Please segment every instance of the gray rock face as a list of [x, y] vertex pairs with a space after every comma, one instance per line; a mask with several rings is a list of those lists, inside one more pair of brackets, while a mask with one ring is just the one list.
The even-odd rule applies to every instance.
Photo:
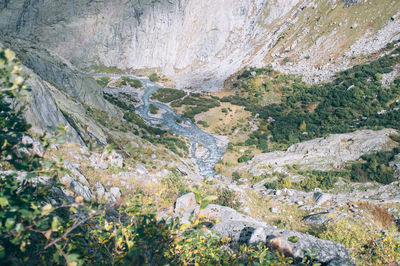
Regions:
[[331, 200], [332, 196], [331, 195], [319, 192], [315, 192], [313, 196], [314, 200], [317, 205], [321, 205], [330, 200]]
[[[309, 59], [284, 69], [311, 76], [331, 76], [334, 66], [321, 70], [313, 65], [322, 58], [315, 56], [315, 52], [323, 50], [326, 55], [336, 53], [335, 41], [340, 41], [340, 32], [341, 28], [337, 28], [329, 35], [324, 35], [312, 42], [311, 46], [302, 46], [301, 42], [315, 35], [315, 31], [309, 28], [306, 21], [299, 21], [303, 13], [307, 18], [309, 10], [318, 7], [320, 1], [296, 0], [278, 0], [274, 1], [260, 0], [243, 1], [239, 0], [227, 0], [223, 1], [207, 0], [200, 1], [192, 0], [180, 1], [176, 0], [162, 1], [140, 0], [126, 1], [120, 0], [110, 1], [100, 0], [96, 1], [84, 0], [58, 2], [14, 0], [4, 1], [0, 7], [0, 29], [3, 33], [17, 35], [21, 38], [40, 41], [50, 47], [52, 51], [79, 66], [99, 65], [116, 66], [122, 69], [159, 69], [173, 78], [179, 87], [197, 86], [206, 89], [220, 88], [227, 77], [248, 65], [262, 66], [266, 58], [279, 66], [280, 59], [271, 58], [271, 50], [274, 55], [284, 49], [303, 56], [314, 55]], [[286, 43], [278, 40], [290, 30], [293, 24], [300, 24], [300, 29], [296, 34], [300, 40], [293, 43]], [[334, 0], [328, 2], [331, 8], [341, 8], [342, 0]], [[345, 0], [345, 7], [355, 4], [359, 0]], [[375, 33], [367, 34], [369, 28], [357, 30], [373, 38]], [[329, 62], [330, 57], [322, 57], [325, 62]], [[391, 31], [390, 38], [397, 32]], [[388, 19], [393, 14], [387, 14]]]
[[286, 165], [291, 165], [296, 164], [320, 170], [329, 170], [341, 167], [344, 162], [356, 160], [365, 154], [383, 150], [387, 150], [396, 146], [389, 136], [397, 131], [390, 129], [384, 129], [379, 131], [365, 130], [361, 130], [345, 134], [334, 134], [323, 138], [319, 138], [292, 145], [285, 151], [278, 151], [256, 155], [243, 170], [247, 170], [254, 175], [260, 175], [270, 171], [282, 171]]
[[361, 1], [359, 0], [344, 0], [345, 4], [344, 8], [345, 7], [346, 8], [359, 3]]
[[[260, 242], [265, 243], [272, 248], [280, 249], [282, 251], [295, 258], [302, 258], [304, 255], [304, 250], [310, 251], [315, 249], [317, 258], [320, 262], [332, 265], [355, 265], [351, 259], [346, 248], [339, 244], [324, 240], [319, 239], [309, 235], [292, 231], [280, 229], [241, 214], [231, 208], [210, 204], [208, 207], [200, 211], [200, 215], [204, 215], [208, 219], [214, 220], [218, 219], [219, 223], [214, 225], [213, 229], [224, 237], [229, 237], [234, 242], [239, 243], [256, 243]], [[297, 237], [297, 241], [290, 242], [291, 237]]]
[[316, 226], [323, 226], [327, 224], [332, 221], [333, 221], [333, 219], [329, 217], [329, 213], [319, 213], [321, 214], [316, 214], [308, 216], [303, 219], [303, 221], [311, 225]]
[[78, 178], [78, 181], [84, 185], [88, 186], [89, 184], [89, 183], [84, 175], [83, 175], [67, 160], [65, 160], [64, 163], [64, 168], [68, 170], [77, 178]]
[[94, 199], [94, 197], [91, 192], [88, 186], [83, 185], [68, 174], [67, 174], [61, 178], [60, 182], [70, 189], [75, 193], [75, 195], [71, 195], [67, 190], [65, 195], [70, 196], [81, 196], [83, 197], [85, 201], [90, 201]]
[[[22, 63], [24, 72], [31, 75], [27, 83], [32, 92], [27, 92], [27, 102], [24, 114], [27, 121], [33, 126], [32, 130], [40, 134], [54, 128], [59, 124], [67, 126], [67, 141], [80, 144], [84, 144], [83, 137], [93, 136], [102, 143], [105, 143], [104, 133], [95, 124], [92, 120], [85, 115], [85, 111], [80, 104], [88, 105], [105, 112], [112, 116], [117, 114], [116, 109], [109, 103], [103, 99], [101, 88], [97, 84], [95, 80], [89, 78], [75, 69], [71, 64], [55, 55], [42, 48], [40, 48], [38, 44], [13, 38], [5, 37], [0, 35], [1, 42], [0, 46], [4, 46], [13, 49], [16, 53], [18, 58]], [[84, 125], [85, 130], [77, 125], [77, 121]], [[71, 118], [70, 114], [75, 114]]]
[[103, 199], [105, 193], [105, 189], [103, 185], [99, 182], [96, 182], [95, 184], [95, 188], [97, 197], [99, 200]]
[[28, 145], [32, 145], [31, 151], [27, 151], [28, 153], [31, 152], [32, 154], [36, 154], [40, 156], [43, 156], [44, 152], [44, 149], [41, 143], [37, 140], [36, 140], [29, 136], [23, 136], [22, 141], [23, 144]]
[[111, 187], [110, 190], [110, 192], [117, 200], [120, 199], [121, 195], [121, 192], [119, 188], [115, 187]]
[[175, 204], [175, 214], [179, 216], [180, 218], [180, 222], [183, 224], [190, 223], [191, 217], [196, 215], [197, 209], [195, 194], [193, 192], [186, 194], [178, 198]]

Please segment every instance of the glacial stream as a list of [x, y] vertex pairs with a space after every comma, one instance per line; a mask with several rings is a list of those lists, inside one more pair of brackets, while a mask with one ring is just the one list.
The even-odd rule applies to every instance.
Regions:
[[[126, 77], [140, 80], [142, 83], [145, 91], [141, 98], [142, 104], [136, 108], [137, 113], [147, 122], [153, 126], [158, 125], [164, 126], [169, 129], [172, 133], [186, 137], [191, 142], [191, 155], [196, 161], [201, 175], [205, 177], [212, 177], [215, 173], [214, 166], [221, 160], [226, 148], [217, 146], [217, 139], [211, 134], [202, 130], [188, 118], [185, 118], [177, 114], [167, 105], [162, 103], [151, 101], [151, 95], [163, 86], [153, 82], [146, 78], [129, 75], [94, 74], [90, 75], [99, 77], [104, 76], [114, 78]], [[156, 117], [149, 114], [149, 107], [152, 104], [163, 110], [162, 114]], [[200, 145], [207, 151], [205, 152], [198, 152]], [[177, 120], [183, 121], [179, 124]]]

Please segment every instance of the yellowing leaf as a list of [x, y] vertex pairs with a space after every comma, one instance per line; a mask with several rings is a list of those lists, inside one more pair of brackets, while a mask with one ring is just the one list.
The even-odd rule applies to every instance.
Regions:
[[15, 53], [9, 49], [8, 49], [4, 50], [4, 52], [5, 56], [8, 61], [13, 61], [15, 58]]
[[46, 204], [42, 209], [42, 215], [46, 215], [50, 213], [53, 209], [53, 206], [50, 204]]
[[0, 197], [0, 206], [3, 207], [7, 206], [8, 204], [8, 199], [5, 197]]
[[190, 224], [186, 223], [187, 224], [182, 224], [179, 229], [180, 230], [184, 230], [189, 227], [190, 227]]
[[209, 202], [213, 201], [218, 199], [218, 196], [214, 195], [210, 195], [206, 196], [203, 200]]
[[84, 199], [82, 196], [78, 196], [75, 198], [75, 202], [80, 203], [82, 203]]

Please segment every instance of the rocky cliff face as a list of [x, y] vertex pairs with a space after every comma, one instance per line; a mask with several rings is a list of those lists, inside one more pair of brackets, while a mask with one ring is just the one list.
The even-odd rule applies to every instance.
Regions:
[[[50, 53], [38, 45], [28, 41], [13, 39], [3, 36], [0, 47], [7, 47], [12, 49], [17, 53], [17, 57], [21, 62], [25, 73], [31, 76], [27, 81], [29, 87], [31, 91], [27, 93], [26, 103], [24, 115], [27, 120], [32, 126], [32, 130], [37, 133], [41, 134], [45, 131], [52, 130], [59, 124], [67, 126], [68, 133], [67, 140], [75, 143], [84, 144], [83, 139], [90, 135], [95, 138], [101, 143], [107, 143], [103, 130], [98, 127], [92, 118], [86, 116], [83, 104], [87, 105], [114, 116], [119, 115], [114, 106], [107, 102], [103, 97], [101, 89], [95, 80], [89, 78], [75, 69], [70, 63], [57, 56]], [[80, 125], [84, 125], [85, 130]]]
[[[45, 44], [54, 52], [81, 67], [100, 66], [116, 66], [122, 69], [142, 69], [155, 68], [172, 77], [178, 87], [194, 86], [210, 89], [220, 88], [227, 77], [245, 66], [258, 66], [270, 64], [281, 70], [302, 74], [311, 81], [317, 81], [328, 78], [335, 71], [352, 64], [354, 59], [345, 52], [368, 54], [380, 49], [389, 41], [399, 37], [399, 18], [400, 2], [387, 0], [383, 1], [332, 1], [302, 0], [286, 1], [246, 0], [200, 1], [190, 0], [152, 1], [148, 0], [122, 1], [90, 1], [86, 0], [57, 2], [44, 0], [32, 1], [17, 0], [13, 1], [2, 0], [0, 4], [0, 30], [4, 33], [38, 41]], [[364, 44], [379, 38], [379, 34], [385, 36], [385, 42], [372, 42], [368, 51], [359, 51]], [[357, 47], [352, 46], [360, 39]]]

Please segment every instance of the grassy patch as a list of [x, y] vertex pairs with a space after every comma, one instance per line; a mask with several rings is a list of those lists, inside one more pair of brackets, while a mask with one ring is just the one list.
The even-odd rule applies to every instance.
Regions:
[[186, 96], [188, 94], [184, 91], [175, 89], [167, 88], [161, 88], [151, 95], [152, 100], [156, 100], [165, 103], [170, 103], [170, 102], [178, 100]]

